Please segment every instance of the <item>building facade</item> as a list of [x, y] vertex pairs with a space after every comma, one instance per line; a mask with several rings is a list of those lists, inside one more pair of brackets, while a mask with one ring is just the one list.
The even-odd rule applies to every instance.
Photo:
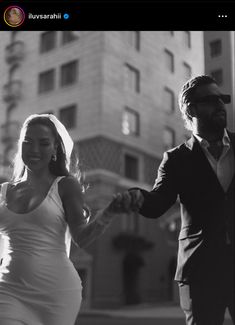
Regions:
[[204, 34], [205, 56], [205, 72], [208, 74], [213, 76], [216, 80], [224, 93], [227, 93], [231, 95], [231, 103], [227, 105], [228, 127], [229, 130], [235, 132], [235, 31], [205, 31]]
[[[204, 72], [204, 60], [203, 33], [199, 31], [85, 31], [74, 32], [52, 31], [47, 32], [32, 31], [0, 32], [0, 69], [1, 73], [0, 86], [2, 93], [0, 100], [1, 108], [1, 142], [0, 146], [1, 168], [1, 179], [9, 178], [8, 168], [14, 154], [21, 123], [31, 113], [53, 113], [65, 124], [78, 149], [81, 166], [89, 186], [85, 194], [87, 202], [93, 212], [103, 207], [111, 200], [113, 194], [134, 186], [139, 186], [148, 190], [152, 188], [163, 152], [185, 140], [189, 136], [183, 125], [178, 108], [177, 95], [183, 83], [190, 77]], [[174, 290], [172, 282], [177, 247], [176, 238], [179, 215], [177, 203], [159, 221], [146, 219], [137, 215], [124, 215], [114, 221], [105, 234], [84, 250], [72, 248], [71, 257], [83, 280], [84, 288], [84, 307], [114, 307], [129, 303], [165, 301], [174, 299]]]

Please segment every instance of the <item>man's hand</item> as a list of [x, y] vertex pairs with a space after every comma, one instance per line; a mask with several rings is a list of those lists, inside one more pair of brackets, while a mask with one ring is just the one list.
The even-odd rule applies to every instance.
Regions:
[[123, 192], [124, 193], [118, 193], [114, 195], [112, 200], [104, 210], [100, 211], [99, 216], [97, 216], [97, 222], [104, 225], [108, 225], [112, 220], [115, 217], [121, 214], [134, 212], [138, 212], [142, 205], [144, 200], [144, 198], [140, 190], [136, 189], [131, 189], [131, 190]]
[[144, 202], [144, 197], [140, 190], [138, 189], [130, 189], [128, 192], [131, 198], [130, 205], [131, 212], [132, 211], [139, 212], [139, 211], [142, 206]]
[[122, 193], [115, 194], [112, 201], [107, 208], [111, 213], [111, 211], [115, 213], [129, 213], [133, 211], [138, 212], [142, 205], [144, 200], [144, 198], [140, 190], [136, 189], [131, 189], [133, 190], [126, 191]]

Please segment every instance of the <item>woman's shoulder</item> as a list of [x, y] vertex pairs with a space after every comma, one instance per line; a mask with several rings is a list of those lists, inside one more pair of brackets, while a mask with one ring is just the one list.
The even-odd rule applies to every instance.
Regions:
[[71, 175], [70, 175], [63, 177], [58, 183], [58, 189], [61, 196], [62, 197], [67, 197], [73, 195], [78, 195], [78, 194], [82, 195], [82, 189], [81, 185], [77, 179], [77, 178]]
[[66, 176], [62, 177], [59, 181], [59, 185], [60, 184], [64, 187], [77, 186], [81, 187], [81, 186], [77, 178], [71, 175]]

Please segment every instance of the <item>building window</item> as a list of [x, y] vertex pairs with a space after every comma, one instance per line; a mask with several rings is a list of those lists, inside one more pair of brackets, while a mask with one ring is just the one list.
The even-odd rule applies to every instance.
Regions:
[[39, 74], [39, 80], [38, 91], [39, 93], [43, 93], [48, 92], [53, 90], [55, 85], [55, 70], [53, 69], [49, 69], [51, 70], [48, 70]]
[[164, 131], [163, 132], [163, 139], [164, 149], [166, 150], [170, 149], [175, 146], [175, 131], [172, 129], [168, 127], [165, 127]]
[[126, 135], [131, 135], [138, 136], [140, 133], [140, 120], [139, 113], [132, 109], [128, 107], [125, 107], [122, 118], [122, 133]]
[[215, 57], [221, 55], [222, 53], [222, 43], [220, 39], [216, 40], [215, 40], [211, 42], [210, 42], [209, 46], [210, 44], [210, 53], [211, 57]]
[[137, 50], [138, 52], [140, 49], [140, 31], [127, 31], [126, 34], [127, 43], [133, 48]]
[[135, 92], [139, 93], [140, 91], [140, 74], [139, 70], [135, 68], [128, 64], [125, 64], [125, 81], [126, 89]]
[[190, 79], [192, 75], [192, 69], [190, 65], [185, 62], [183, 62], [184, 77], [186, 81], [187, 80]]
[[74, 41], [78, 40], [79, 36], [78, 37], [78, 32], [70, 31], [62, 31], [62, 43], [63, 45]]
[[60, 121], [64, 124], [67, 129], [70, 129], [76, 127], [76, 120], [77, 108], [75, 104], [72, 105], [64, 107], [59, 110], [59, 117]]
[[223, 83], [223, 71], [222, 69], [218, 69], [218, 70], [211, 71], [211, 76], [216, 80], [217, 84], [221, 86]]
[[139, 177], [138, 176], [139, 173], [138, 158], [129, 154], [125, 154], [124, 157], [124, 176], [129, 179], [137, 181]]
[[185, 45], [189, 48], [191, 48], [191, 35], [190, 31], [184, 31], [183, 33]]
[[173, 52], [172, 54], [169, 50], [165, 49], [165, 64], [168, 70], [173, 73], [174, 71], [174, 57]]
[[40, 53], [43, 53], [48, 52], [52, 50], [56, 47], [56, 40], [57, 32], [55, 31], [47, 31], [49, 32], [45, 32], [40, 35]]
[[60, 84], [62, 87], [70, 85], [76, 83], [78, 78], [78, 61], [76, 60], [67, 63], [61, 66], [61, 75]]
[[174, 92], [170, 89], [166, 87], [164, 89], [164, 103], [163, 103], [165, 111], [168, 113], [171, 113], [175, 111], [175, 97]]

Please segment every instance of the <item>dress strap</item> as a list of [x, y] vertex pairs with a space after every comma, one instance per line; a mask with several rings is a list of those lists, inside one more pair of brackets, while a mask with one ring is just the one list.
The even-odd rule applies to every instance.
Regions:
[[8, 186], [9, 183], [7, 182], [5, 182], [1, 184], [1, 189], [0, 196], [1, 194], [1, 199], [4, 200], [6, 199], [6, 194]]
[[[49, 192], [50, 197], [54, 202], [60, 210], [63, 216], [65, 221], [65, 214], [62, 201], [60, 195], [59, 196], [58, 185], [59, 181], [66, 176], [58, 176], [54, 181]], [[67, 255], [69, 258], [71, 246], [71, 235], [70, 230], [68, 224], [67, 225], [65, 235], [65, 243]]]
[[64, 214], [64, 212], [63, 206], [59, 193], [58, 188], [58, 184], [61, 179], [67, 176], [60, 176], [56, 178], [53, 182], [49, 191], [48, 196], [49, 196], [53, 199], [56, 204], [60, 209]]
[[58, 184], [61, 179], [67, 176], [58, 176], [53, 182], [49, 191], [50, 193], [56, 191], [57, 190], [58, 192]]

